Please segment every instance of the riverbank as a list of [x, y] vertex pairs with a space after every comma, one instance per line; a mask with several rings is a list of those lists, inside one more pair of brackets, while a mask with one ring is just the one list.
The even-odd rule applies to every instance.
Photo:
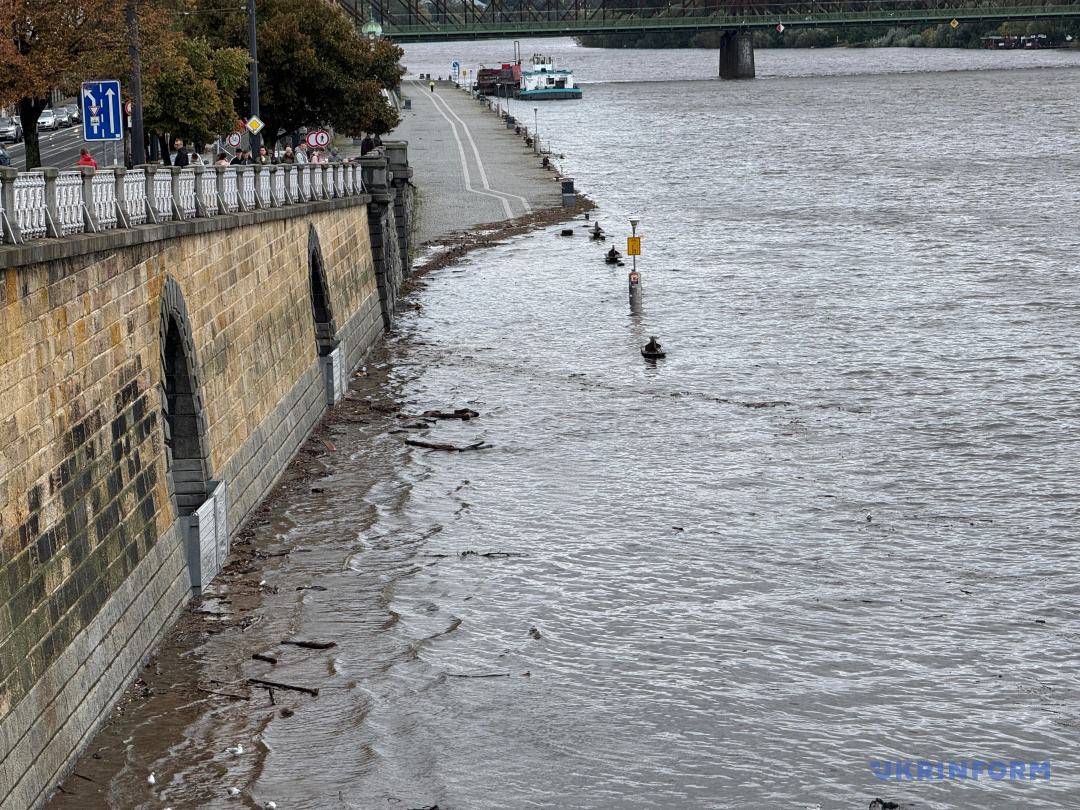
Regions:
[[[331, 707], [333, 690], [353, 691], [361, 679], [341, 685], [344, 666], [334, 630], [298, 627], [296, 610], [317, 601], [354, 607], [349, 619], [362, 625], [378, 612], [363, 610], [359, 600], [334, 584], [341, 572], [342, 539], [298, 540], [293, 534], [296, 507], [306, 513], [342, 508], [353, 512], [353, 527], [374, 523], [375, 516], [354, 501], [335, 498], [324, 482], [342, 458], [369, 460], [370, 487], [395, 477], [382, 468], [378, 453], [388, 438], [409, 453], [400, 435], [411, 426], [400, 417], [404, 405], [388, 395], [390, 347], [380, 341], [352, 381], [350, 394], [312, 433], [272, 493], [234, 539], [233, 552], [221, 575], [186, 609], [142, 674], [131, 687], [47, 806], [53, 810], [218, 806], [233, 795], [246, 806], [263, 806], [276, 798], [258, 790], [270, 752], [273, 722], [311, 730], [312, 740], [332, 737], [340, 718]], [[415, 238], [427, 260], [415, 272], [410, 286], [419, 288], [418, 273], [446, 266], [473, 249], [494, 245], [512, 235], [562, 221], [593, 206], [584, 197], [576, 209], [562, 208], [557, 177], [499, 119], [464, 93], [445, 84], [413, 112], [403, 110], [404, 124], [392, 137], [410, 140], [410, 162], [422, 202]], [[362, 645], [349, 651], [362, 658], [372, 652]], [[447, 152], [447, 142], [461, 146]]]
[[417, 244], [423, 245], [483, 225], [528, 217], [540, 210], [562, 208], [557, 172], [543, 167], [540, 158], [488, 108], [449, 82], [437, 82], [434, 93], [418, 81], [406, 81], [403, 86], [404, 95], [411, 103], [411, 109], [401, 109], [402, 122], [393, 136], [409, 142], [409, 155], [416, 177], [425, 178], [419, 192], [421, 201], [415, 233]]

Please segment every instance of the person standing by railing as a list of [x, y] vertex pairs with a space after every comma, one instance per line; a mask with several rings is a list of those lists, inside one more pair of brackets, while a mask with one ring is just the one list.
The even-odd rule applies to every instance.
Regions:
[[80, 150], [80, 156], [75, 166], [90, 166], [96, 170], [98, 169], [98, 165], [91, 155], [86, 147], [82, 147]]
[[189, 157], [182, 139], [177, 138], [174, 143], [174, 147], [176, 151], [173, 161], [173, 165], [177, 167], [185, 167], [189, 165]]

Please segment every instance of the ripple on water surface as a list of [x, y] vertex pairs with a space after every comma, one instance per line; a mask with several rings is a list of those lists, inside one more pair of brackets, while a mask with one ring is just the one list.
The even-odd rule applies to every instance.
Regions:
[[[849, 52], [805, 61], [765, 82], [602, 83], [588, 89], [588, 103], [542, 110], [565, 169], [601, 205], [599, 216], [617, 238], [629, 213], [643, 213], [645, 314], [627, 317], [625, 271], [602, 264], [600, 247], [550, 231], [517, 238], [436, 274], [396, 333], [386, 391], [413, 411], [469, 404], [480, 419], [436, 424], [429, 440], [492, 443], [493, 450], [455, 454], [404, 448], [398, 437], [345, 431], [329, 473], [334, 499], [287, 507], [290, 533], [320, 543], [335, 594], [311, 593], [293, 607], [292, 627], [332, 631], [342, 642], [314, 724], [271, 723], [260, 790], [284, 807], [322, 807], [339, 792], [355, 806], [528, 807], [865, 807], [875, 795], [928, 807], [1067, 807], [1075, 794], [1077, 565], [1074, 549], [1080, 407], [1075, 396], [1080, 338], [1080, 195], [1072, 153], [1076, 68], [923, 73], [880, 72], [881, 60], [924, 56]], [[878, 783], [868, 763], [880, 758], [1052, 761], [1052, 781]], [[986, 67], [985, 54], [926, 54], [938, 71]], [[669, 358], [651, 367], [637, 353], [650, 334], [661, 336]], [[410, 49], [411, 67], [433, 57]]]

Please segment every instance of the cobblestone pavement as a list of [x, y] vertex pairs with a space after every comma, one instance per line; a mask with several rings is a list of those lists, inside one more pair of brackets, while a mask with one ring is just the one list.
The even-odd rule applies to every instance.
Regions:
[[517, 217], [538, 208], [555, 207], [561, 204], [560, 188], [554, 172], [544, 169], [520, 136], [505, 128], [504, 122], [468, 94], [448, 82], [437, 83], [434, 94], [423, 84], [412, 81], [402, 84], [403, 95], [411, 100], [412, 110], [401, 109], [402, 123], [388, 138], [409, 141], [409, 161], [414, 170], [413, 181], [421, 192], [416, 243], [422, 244], [454, 232], [485, 223], [498, 222]]

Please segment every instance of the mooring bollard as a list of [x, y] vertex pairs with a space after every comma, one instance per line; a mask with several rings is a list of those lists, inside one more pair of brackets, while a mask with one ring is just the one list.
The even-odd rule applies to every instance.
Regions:
[[562, 192], [562, 207], [574, 207], [576, 204], [576, 197], [573, 178], [564, 178], [561, 180]]

